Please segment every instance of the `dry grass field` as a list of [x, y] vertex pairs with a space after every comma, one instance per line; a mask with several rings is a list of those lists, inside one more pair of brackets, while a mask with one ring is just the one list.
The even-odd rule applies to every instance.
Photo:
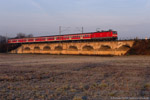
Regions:
[[117, 57], [119, 56], [112, 57], [90, 56], [82, 56], [60, 55], [30, 55], [26, 54], [22, 55], [12, 54], [0, 54], [0, 100], [109, 100], [115, 97], [150, 97], [150, 56], [127, 56]]

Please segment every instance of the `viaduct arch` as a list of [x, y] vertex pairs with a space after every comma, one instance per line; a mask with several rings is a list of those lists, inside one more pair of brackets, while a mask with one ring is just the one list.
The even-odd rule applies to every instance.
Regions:
[[51, 50], [50, 46], [45, 46], [43, 49], [43, 51], [50, 51]]
[[124, 50], [125, 51], [130, 49], [131, 47], [128, 45], [124, 45], [120, 46], [117, 50]]
[[31, 49], [29, 47], [25, 47], [24, 51], [25, 50], [26, 51], [30, 51]]
[[78, 50], [77, 46], [69, 46], [69, 49], [67, 50], [74, 51], [78, 51]]
[[101, 47], [99, 49], [100, 51], [111, 50], [111, 47], [108, 45], [101, 45]]
[[63, 49], [63, 47], [61, 46], [56, 46], [54, 50], [58, 51], [62, 51]]
[[90, 51], [95, 50], [92, 48], [94, 47], [90, 45], [86, 45], [84, 46], [83, 46], [82, 50], [85, 51]]

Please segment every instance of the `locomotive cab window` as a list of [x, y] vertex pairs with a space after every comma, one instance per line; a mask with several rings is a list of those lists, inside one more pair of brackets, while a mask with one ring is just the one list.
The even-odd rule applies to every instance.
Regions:
[[117, 32], [113, 32], [113, 34], [117, 34]]

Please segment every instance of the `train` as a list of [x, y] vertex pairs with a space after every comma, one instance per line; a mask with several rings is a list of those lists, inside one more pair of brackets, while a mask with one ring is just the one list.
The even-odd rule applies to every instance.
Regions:
[[102, 31], [92, 32], [86, 33], [70, 34], [61, 35], [47, 36], [36, 37], [26, 38], [20, 38], [18, 39], [14, 38], [8, 39], [8, 43], [12, 44], [15, 43], [30, 43], [45, 42], [51, 42], [66, 41], [95, 41], [99, 40], [97, 41], [106, 40], [117, 40], [118, 38], [118, 36], [117, 31], [109, 30], [107, 31]]

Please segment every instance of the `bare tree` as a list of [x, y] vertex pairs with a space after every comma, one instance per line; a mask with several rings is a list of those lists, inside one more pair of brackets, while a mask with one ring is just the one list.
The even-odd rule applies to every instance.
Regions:
[[25, 38], [25, 34], [23, 33], [18, 33], [16, 37], [14, 38]]
[[2, 36], [0, 36], [0, 43], [5, 43], [6, 41], [6, 37]]
[[30, 38], [33, 37], [33, 34], [28, 34], [30, 35], [25, 36]]
[[28, 38], [33, 37], [33, 34], [25, 35], [27, 34], [22, 33], [18, 33], [16, 37], [14, 38], [26, 38], [27, 37]]
[[6, 38], [7, 37], [1, 36], [0, 37], [0, 54], [2, 52], [6, 52], [7, 45]]

